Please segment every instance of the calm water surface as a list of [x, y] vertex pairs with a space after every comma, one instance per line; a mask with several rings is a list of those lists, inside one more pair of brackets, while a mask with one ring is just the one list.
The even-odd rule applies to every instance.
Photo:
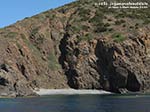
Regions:
[[150, 112], [150, 95], [122, 95], [124, 96], [118, 95], [55, 95], [51, 96], [47, 96], [30, 98], [26, 98], [6, 99], [0, 99], [0, 112]]

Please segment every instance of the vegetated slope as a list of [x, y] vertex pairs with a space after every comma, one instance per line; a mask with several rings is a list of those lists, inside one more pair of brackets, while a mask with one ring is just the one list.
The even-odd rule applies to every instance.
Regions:
[[27, 18], [12, 25], [4, 28], [0, 30], [0, 94], [7, 96], [25, 96], [34, 94], [32, 90], [36, 88], [64, 88], [87, 89], [102, 89], [115, 92], [120, 92], [122, 93], [130, 91], [137, 92], [135, 91], [146, 92], [150, 91], [150, 40], [150, 14], [149, 9], [108, 9], [107, 7], [95, 5], [96, 2], [101, 2], [98, 0], [80, 0], [56, 9], [47, 11], [29, 18]]

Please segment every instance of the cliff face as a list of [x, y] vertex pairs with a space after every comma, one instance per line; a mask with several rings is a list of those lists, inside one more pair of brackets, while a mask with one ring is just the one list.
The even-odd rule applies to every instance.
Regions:
[[25, 96], [35, 94], [31, 91], [35, 88], [64, 88], [87, 89], [102, 89], [110, 91], [123, 93], [128, 91], [137, 92], [149, 92], [150, 88], [150, 14], [149, 9], [109, 9], [105, 7], [94, 5], [99, 0], [91, 1], [87, 1], [81, 0], [53, 10], [47, 11], [38, 15], [25, 19], [5, 28], [0, 29], [0, 96]]

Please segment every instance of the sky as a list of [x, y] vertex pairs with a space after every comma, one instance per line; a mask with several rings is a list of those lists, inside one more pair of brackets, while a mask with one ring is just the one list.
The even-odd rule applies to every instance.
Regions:
[[0, 28], [2, 28], [11, 24], [15, 23], [16, 21], [24, 19], [26, 17], [30, 17], [37, 14], [50, 9], [58, 7], [71, 2], [76, 0], [1, 0], [0, 3]]

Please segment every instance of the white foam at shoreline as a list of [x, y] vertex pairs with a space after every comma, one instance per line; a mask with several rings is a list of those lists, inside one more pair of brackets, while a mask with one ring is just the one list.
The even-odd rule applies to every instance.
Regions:
[[82, 90], [68, 89], [41, 89], [43, 88], [34, 90], [35, 93], [39, 95], [67, 95], [82, 94], [111, 94], [111, 92], [109, 92], [102, 90], [88, 90], [82, 89]]

